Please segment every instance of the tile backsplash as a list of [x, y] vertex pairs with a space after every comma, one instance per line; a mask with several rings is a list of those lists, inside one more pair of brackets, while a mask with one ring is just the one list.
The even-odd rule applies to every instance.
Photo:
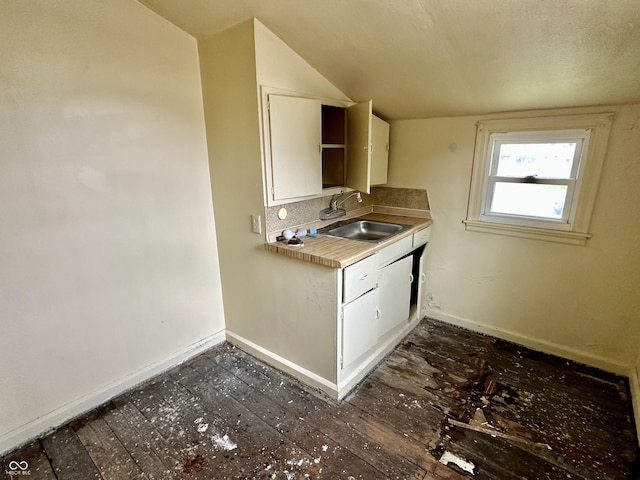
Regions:
[[[323, 209], [328, 207], [331, 196], [326, 196], [287, 204], [279, 206], [267, 207], [265, 211], [266, 231], [271, 232], [285, 229], [290, 227], [309, 223], [319, 219], [319, 212]], [[354, 196], [340, 206], [348, 212], [355, 209], [374, 205], [407, 208], [423, 210], [429, 210], [428, 196], [425, 189], [418, 189], [383, 187], [372, 187], [371, 194], [362, 194], [362, 203], [358, 203]], [[283, 220], [278, 219], [278, 211], [284, 207], [287, 211], [287, 217]]]

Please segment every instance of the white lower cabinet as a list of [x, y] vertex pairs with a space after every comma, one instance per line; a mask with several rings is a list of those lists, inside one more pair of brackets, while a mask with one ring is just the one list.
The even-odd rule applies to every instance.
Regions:
[[416, 262], [420, 257], [411, 253], [413, 249], [412, 237], [407, 237], [386, 247], [375, 254], [345, 268], [341, 276], [343, 297], [340, 329], [342, 334], [339, 344], [340, 359], [339, 368], [342, 372], [355, 369], [361, 369], [379, 350], [384, 349], [412, 318], [416, 318], [411, 314], [412, 292], [413, 272], [414, 258]]
[[378, 303], [379, 307], [378, 330], [378, 337], [382, 337], [390, 331], [404, 323], [409, 319], [411, 291], [413, 260], [413, 256], [408, 256], [382, 268], [378, 272]]
[[[250, 352], [290, 373], [300, 380], [338, 399], [344, 398], [402, 339], [424, 314], [427, 299], [424, 267], [425, 235], [404, 237], [384, 247], [367, 257], [341, 269], [328, 268], [314, 263], [288, 259], [273, 258], [275, 274], [274, 289], [274, 303], [279, 309], [279, 337], [285, 347], [277, 351], [238, 336], [233, 337], [238, 344], [246, 346]], [[296, 282], [295, 288], [291, 288], [291, 278], [304, 279]]]
[[374, 347], [378, 340], [377, 314], [378, 294], [378, 289], [374, 289], [343, 306], [342, 323], [342, 357], [341, 368], [345, 368]]

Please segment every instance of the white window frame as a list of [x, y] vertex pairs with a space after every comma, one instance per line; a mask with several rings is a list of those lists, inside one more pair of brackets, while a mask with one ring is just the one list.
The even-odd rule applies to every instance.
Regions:
[[[612, 113], [578, 115], [490, 120], [482, 121], [477, 124], [477, 132], [467, 217], [464, 222], [466, 230], [530, 238], [584, 246], [590, 237], [589, 225], [613, 117]], [[537, 143], [577, 142], [570, 179], [527, 178], [497, 177], [497, 157], [500, 145], [506, 143]], [[490, 212], [494, 184], [499, 181], [511, 182], [567, 185], [567, 193], [562, 218], [554, 219]]]

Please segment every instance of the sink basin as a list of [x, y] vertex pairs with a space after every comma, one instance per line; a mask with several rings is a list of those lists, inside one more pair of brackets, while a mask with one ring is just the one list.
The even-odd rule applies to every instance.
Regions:
[[331, 236], [335, 236], [349, 239], [373, 242], [379, 242], [400, 232], [405, 229], [404, 225], [364, 220], [359, 220], [327, 230], [324, 233]]

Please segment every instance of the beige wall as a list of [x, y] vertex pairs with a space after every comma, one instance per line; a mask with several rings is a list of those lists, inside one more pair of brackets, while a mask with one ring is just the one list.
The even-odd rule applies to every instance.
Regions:
[[208, 166], [196, 40], [131, 0], [33, 0], [4, 2], [0, 19], [0, 136], [0, 332], [0, 453], [189, 355], [194, 349], [220, 339], [224, 324]]
[[638, 437], [639, 445], [640, 443], [640, 354], [629, 372], [629, 380], [632, 398], [636, 430]]
[[260, 336], [268, 333], [268, 328], [252, 319], [259, 311], [258, 305], [263, 304], [268, 311], [271, 307], [270, 300], [261, 293], [261, 285], [270, 282], [264, 270], [255, 267], [263, 252], [261, 236], [251, 232], [251, 214], [263, 215], [262, 173], [260, 159], [258, 111], [253, 28], [253, 22], [245, 22], [211, 38], [199, 41], [199, 48], [210, 167], [210, 175], [216, 215], [216, 224], [227, 328], [241, 332], [244, 325], [250, 325], [249, 330]]
[[312, 95], [320, 97], [350, 101], [349, 99], [300, 56], [260, 22], [256, 20], [254, 23], [255, 41], [256, 79], [259, 86], [263, 85]]
[[517, 341], [539, 349], [625, 374], [637, 355], [640, 341], [640, 247], [640, 223], [638, 219], [640, 200], [640, 139], [639, 130], [640, 106], [568, 110], [564, 113], [616, 112], [590, 229], [593, 238], [583, 247], [466, 231], [462, 222], [466, 214], [476, 123], [481, 117], [464, 117], [391, 122], [390, 186], [427, 188], [434, 222], [428, 265], [429, 290], [433, 295], [429, 314], [437, 318]]
[[[251, 215], [261, 215], [264, 223], [263, 165], [260, 129], [260, 85], [328, 97], [346, 98], [307, 63], [259, 22], [252, 20], [200, 41], [199, 46], [213, 197], [215, 207], [226, 324], [230, 334], [248, 341], [273, 354], [285, 356], [293, 363], [323, 378], [335, 381], [335, 322], [317, 321], [314, 317], [327, 313], [314, 308], [309, 314], [308, 306], [296, 300], [292, 294], [297, 282], [307, 280], [327, 284], [336, 281], [333, 269], [321, 269], [309, 277], [296, 278], [283, 274], [281, 268], [288, 268], [289, 261], [264, 250], [265, 235], [251, 232]], [[333, 345], [333, 349], [326, 349], [327, 343]]]

